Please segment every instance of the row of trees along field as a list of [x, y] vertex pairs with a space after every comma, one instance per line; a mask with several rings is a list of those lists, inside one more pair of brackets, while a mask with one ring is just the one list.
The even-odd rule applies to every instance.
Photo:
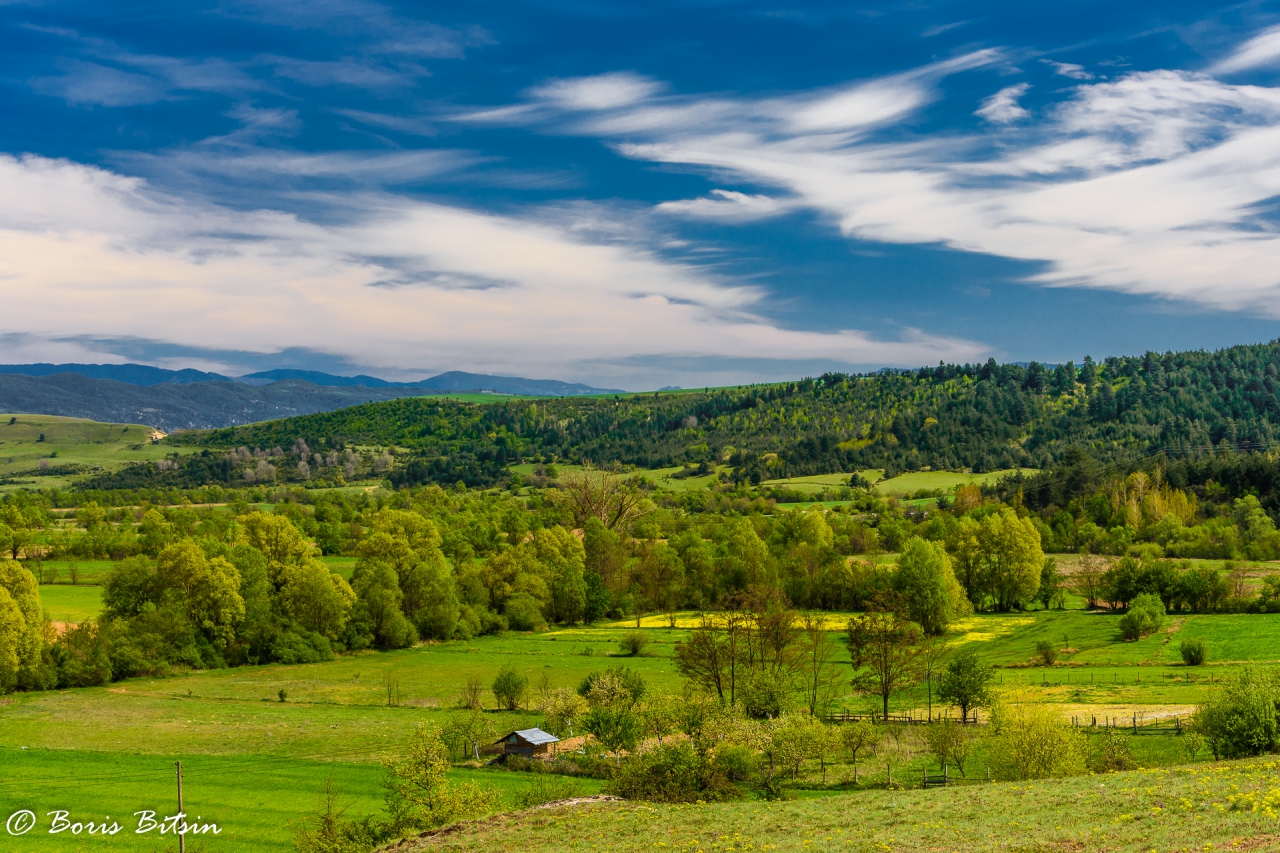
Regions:
[[[1063, 530], [1097, 528], [1084, 549], [1110, 550], [1116, 559], [1086, 557], [1072, 583], [1093, 604], [1123, 609], [1143, 593], [1157, 597], [1166, 611], [1280, 610], [1280, 578], [1268, 577], [1255, 592], [1238, 569], [1197, 566], [1165, 558], [1178, 542], [1200, 542], [1216, 556], [1267, 558], [1280, 544], [1272, 516], [1253, 494], [1232, 495], [1232, 479], [1179, 489], [1169, 484], [1169, 467], [1115, 475], [1100, 486], [1035, 512], [1019, 491], [1003, 502], [973, 486], [959, 489], [943, 510], [923, 511], [860, 490], [858, 500], [832, 510], [786, 511], [742, 491], [690, 509], [678, 500], [662, 505], [611, 473], [583, 472], [561, 476], [557, 484], [521, 498], [439, 487], [372, 493], [279, 491], [270, 512], [254, 510], [236, 492], [227, 506], [103, 506], [89, 499], [63, 519], [54, 506], [69, 494], [13, 493], [0, 505], [0, 543], [26, 564], [5, 563], [7, 687], [87, 684], [186, 667], [320, 660], [342, 650], [404, 647], [424, 638], [447, 639], [547, 626], [693, 610], [731, 611], [748, 591], [767, 591], [793, 607], [823, 610], [861, 610], [888, 593], [900, 597], [904, 613], [927, 634], [936, 634], [969, 609], [1004, 611], [1061, 604], [1067, 585], [1048, 552], [1064, 547]], [[32, 572], [42, 573], [40, 558], [118, 559], [106, 582], [102, 617], [54, 638], [41, 624]], [[1275, 469], [1274, 459], [1251, 462], [1181, 464], [1180, 470]], [[331, 571], [319, 557], [344, 554], [358, 559], [349, 581]], [[18, 646], [28, 650], [22, 666], [13, 663]]]
[[476, 405], [441, 399], [402, 399], [242, 427], [174, 434], [166, 442], [208, 448], [211, 454], [139, 465], [94, 480], [102, 488], [323, 481], [331, 484], [374, 465], [353, 447], [396, 447], [401, 455], [379, 462], [395, 485], [454, 484], [485, 486], [508, 481], [507, 465], [522, 461], [585, 460], [653, 468], [721, 462], [733, 466], [732, 479], [755, 483], [772, 478], [883, 467], [890, 474], [926, 468], [986, 471], [1017, 467], [1050, 468], [1074, 445], [1088, 446], [1093, 457], [1106, 462], [1126, 457], [1136, 448], [1162, 447], [1175, 456], [1219, 446], [1271, 447], [1280, 406], [1277, 382], [1280, 342], [1214, 351], [1155, 354], [1047, 368], [1040, 365], [942, 365], [913, 372], [888, 371], [867, 375], [830, 374], [791, 383], [666, 394], [512, 401]]

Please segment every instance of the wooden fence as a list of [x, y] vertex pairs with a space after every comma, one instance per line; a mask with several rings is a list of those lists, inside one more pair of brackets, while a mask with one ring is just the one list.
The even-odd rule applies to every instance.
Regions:
[[958, 724], [973, 725], [979, 724], [978, 715], [975, 710], [970, 719], [966, 720], [944, 714], [920, 715], [911, 713], [898, 715], [890, 714], [886, 719], [882, 714], [870, 713], [856, 713], [846, 710], [826, 715], [824, 720], [829, 723], [849, 723], [864, 720], [876, 723], [921, 724], [927, 724], [933, 722], [939, 722], [945, 719]]
[[[1136, 735], [1183, 735], [1186, 726], [1179, 717], [1145, 720], [1136, 713], [1129, 715], [1076, 715], [1071, 717], [1071, 723], [1074, 727], [1088, 731], [1103, 731], [1109, 729]], [[825, 715], [825, 723], [851, 723], [865, 720], [870, 722], [912, 725], [923, 725], [944, 720], [963, 725], [984, 725], [990, 720], [980, 720], [976, 711], [966, 720], [943, 714], [936, 714], [931, 717], [912, 713], [898, 715], [890, 714], [886, 720], [881, 714], [855, 712], [846, 711]]]

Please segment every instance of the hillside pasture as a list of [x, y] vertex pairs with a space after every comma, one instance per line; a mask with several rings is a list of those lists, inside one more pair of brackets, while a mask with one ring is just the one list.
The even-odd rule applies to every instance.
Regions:
[[980, 474], [966, 472], [932, 471], [910, 472], [876, 482], [874, 488], [876, 492], [884, 495], [899, 496], [913, 493], [923, 490], [941, 490], [946, 493], [951, 493], [958, 486], [973, 484], [983, 485], [995, 483], [1003, 478], [1020, 472], [1027, 475], [1038, 473], [1035, 469], [1022, 468], [993, 471]]
[[41, 602], [50, 620], [61, 623], [76, 623], [95, 618], [100, 614], [102, 607], [102, 588], [98, 586], [60, 584], [40, 586]]
[[987, 853], [992, 850], [1029, 851], [1156, 851], [1237, 849], [1250, 850], [1273, 849], [1280, 836], [1273, 813], [1231, 808], [1231, 802], [1279, 796], [1275, 760], [1254, 760], [1222, 766], [1204, 764], [1114, 774], [1035, 782], [960, 786], [944, 789], [867, 791], [854, 796], [775, 803], [749, 801], [691, 806], [630, 803], [611, 803], [516, 816], [480, 823], [417, 843], [410, 850], [505, 851], [524, 853], [595, 853], [602, 850], [624, 853], [659, 850], [692, 851], [764, 850], [800, 853], [822, 851], [892, 851], [896, 853]]
[[[148, 851], [177, 849], [172, 836], [136, 835], [137, 812], [146, 808], [161, 817], [176, 813], [176, 770], [173, 756], [119, 752], [76, 751], [73, 772], [69, 774], [68, 753], [56, 750], [3, 748], [0, 757], [6, 772], [0, 784], [0, 815], [6, 817], [23, 808], [35, 812], [40, 823], [22, 840], [21, 853], [58, 853], [83, 850]], [[182, 755], [184, 810], [199, 822], [217, 823], [220, 835], [187, 836], [187, 850], [292, 852], [294, 827], [309, 820], [319, 808], [326, 784], [331, 785], [348, 817], [376, 814], [382, 806], [382, 769], [376, 761], [352, 761], [341, 748], [323, 755]], [[457, 768], [449, 772], [450, 780], [476, 782], [499, 791], [503, 810], [518, 809], [518, 795], [530, 785], [529, 775], [490, 770]], [[126, 828], [116, 836], [90, 838], [65, 832], [51, 836], [49, 811], [67, 810], [71, 821], [102, 821], [109, 816]], [[597, 793], [601, 783], [590, 778], [569, 781], [582, 795]]]
[[153, 428], [145, 425], [108, 423], [56, 416], [7, 413], [0, 415], [0, 479], [21, 479], [23, 483], [0, 487], [10, 489], [23, 485], [40, 488], [67, 487], [74, 479], [76, 474], [53, 474], [36, 476], [43, 461], [48, 466], [45, 471], [55, 471], [68, 465], [103, 471], [114, 470], [130, 463], [157, 460], [176, 452], [183, 454], [197, 452], [199, 448], [177, 448], [152, 443]]

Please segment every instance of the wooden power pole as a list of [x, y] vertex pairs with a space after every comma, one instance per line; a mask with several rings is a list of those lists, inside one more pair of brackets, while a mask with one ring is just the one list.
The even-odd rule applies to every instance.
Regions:
[[184, 829], [185, 820], [182, 815], [183, 809], [182, 778], [182, 771], [180, 760], [176, 762], [177, 774], [177, 785], [178, 807], [179, 819], [180, 825], [179, 830], [179, 853], [185, 853], [185, 835], [182, 829]]

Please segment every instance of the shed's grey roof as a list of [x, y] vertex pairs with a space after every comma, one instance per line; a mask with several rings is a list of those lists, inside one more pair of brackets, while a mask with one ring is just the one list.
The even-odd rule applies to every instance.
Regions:
[[520, 737], [523, 740], [533, 745], [539, 745], [560, 742], [558, 738], [538, 728], [530, 728], [532, 729], [519, 730], [509, 733], [494, 743], [500, 743], [505, 741], [513, 735]]

